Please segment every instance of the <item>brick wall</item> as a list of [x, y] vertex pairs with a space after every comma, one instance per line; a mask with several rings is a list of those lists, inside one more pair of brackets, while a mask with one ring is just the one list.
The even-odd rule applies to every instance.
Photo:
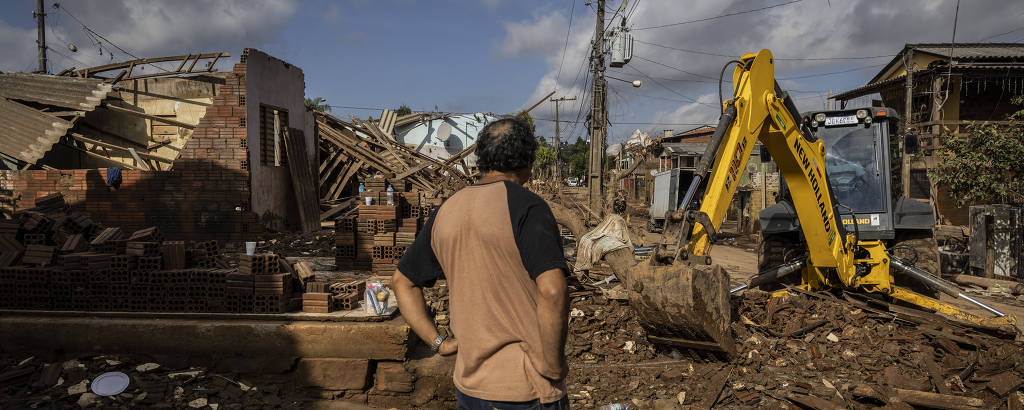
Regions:
[[146, 171], [123, 169], [121, 187], [112, 191], [105, 185], [106, 169], [0, 171], [0, 179], [13, 196], [14, 209], [32, 208], [35, 198], [61, 191], [70, 205], [89, 214], [91, 218], [106, 226], [119, 226], [129, 231], [157, 225], [168, 239], [215, 239], [225, 241], [247, 239], [260, 230], [259, 218], [250, 211], [250, 187], [246, 145], [245, 64], [237, 64], [223, 86], [219, 87], [212, 105], [201, 120], [170, 171]]

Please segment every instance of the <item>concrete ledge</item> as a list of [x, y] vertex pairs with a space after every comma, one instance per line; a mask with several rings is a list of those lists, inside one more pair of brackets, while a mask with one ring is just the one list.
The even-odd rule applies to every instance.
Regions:
[[400, 361], [406, 359], [410, 329], [402, 318], [379, 322], [349, 322], [233, 319], [157, 319], [151, 318], [48, 315], [40, 312], [14, 313], [7, 311], [0, 318], [0, 349], [13, 353], [30, 354], [41, 358], [98, 354], [130, 354], [151, 356], [169, 365], [187, 366], [191, 363], [202, 363], [217, 370], [244, 373], [265, 372], [280, 373], [292, 369], [299, 357], [340, 358]]

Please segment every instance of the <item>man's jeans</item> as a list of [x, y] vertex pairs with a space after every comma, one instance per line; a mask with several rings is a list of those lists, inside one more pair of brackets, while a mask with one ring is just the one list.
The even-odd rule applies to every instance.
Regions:
[[569, 404], [567, 396], [556, 402], [543, 404], [538, 400], [523, 402], [507, 402], [491, 401], [480, 399], [466, 395], [457, 390], [458, 410], [531, 410], [535, 409], [540, 410], [569, 410]]

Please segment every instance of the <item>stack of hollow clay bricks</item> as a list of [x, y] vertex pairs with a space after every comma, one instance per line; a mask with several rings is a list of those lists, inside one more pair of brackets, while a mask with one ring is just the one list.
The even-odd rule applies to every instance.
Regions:
[[308, 313], [328, 313], [336, 311], [346, 311], [358, 308], [359, 303], [365, 290], [365, 280], [350, 278], [345, 279], [338, 279], [331, 282], [308, 282], [302, 298], [302, 311]]
[[224, 261], [218, 262], [220, 249], [216, 241], [194, 242], [165, 241], [160, 229], [153, 227], [127, 233], [116, 227], [101, 227], [85, 215], [71, 209], [59, 193], [38, 198], [34, 208], [15, 213], [12, 220], [0, 221], [0, 309], [42, 309], [92, 311], [189, 312], [284, 312], [288, 307], [291, 279], [280, 273], [277, 255], [261, 255], [259, 266], [253, 274], [253, 263], [243, 263], [246, 272], [228, 268]]
[[[441, 198], [427, 198], [422, 192], [397, 189], [406, 185], [400, 182], [393, 184], [395, 191], [389, 204], [385, 192], [379, 191], [387, 188], [387, 181], [377, 178], [362, 181], [366, 191], [361, 196], [356, 216], [339, 219], [336, 223], [336, 263], [339, 269], [369, 270], [375, 274], [387, 276], [394, 272], [398, 262], [412, 243], [423, 224], [424, 218], [432, 212], [441, 202]], [[366, 197], [370, 199], [371, 205], [367, 205]]]

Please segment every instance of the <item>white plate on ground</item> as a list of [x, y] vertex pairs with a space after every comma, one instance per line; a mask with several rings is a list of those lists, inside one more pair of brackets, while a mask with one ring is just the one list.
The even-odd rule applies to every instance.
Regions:
[[129, 376], [121, 372], [107, 372], [98, 376], [92, 381], [91, 386], [92, 392], [100, 396], [113, 396], [121, 393], [129, 386], [130, 382]]

